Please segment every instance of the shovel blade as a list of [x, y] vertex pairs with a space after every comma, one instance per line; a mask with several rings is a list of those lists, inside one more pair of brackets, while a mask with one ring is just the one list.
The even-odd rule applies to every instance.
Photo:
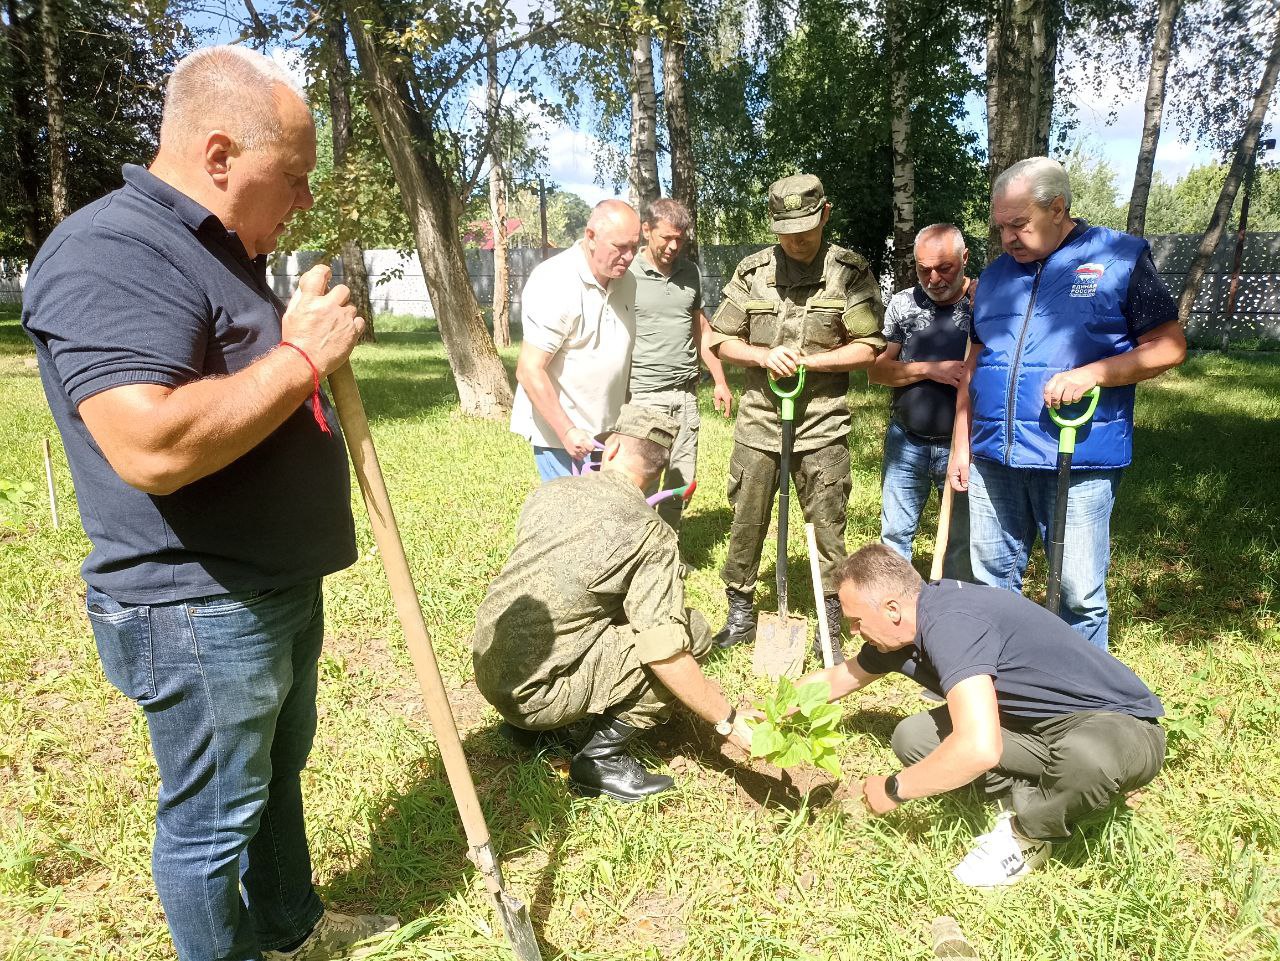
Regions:
[[807, 622], [805, 618], [774, 613], [760, 613], [753, 655], [753, 668], [757, 674], [767, 676], [772, 682], [783, 676], [794, 678], [800, 676], [803, 666], [807, 633]]
[[540, 952], [527, 906], [522, 901], [503, 890], [493, 894], [492, 898], [506, 936], [518, 961], [542, 961]]

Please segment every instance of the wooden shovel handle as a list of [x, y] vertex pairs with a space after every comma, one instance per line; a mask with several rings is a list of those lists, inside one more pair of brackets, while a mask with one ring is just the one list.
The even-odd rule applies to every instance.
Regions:
[[944, 481], [939, 517], [939, 524], [935, 544], [930, 575], [930, 581], [936, 581], [942, 578], [945, 557], [949, 542], [949, 530], [954, 492], [948, 480]]
[[369, 516], [372, 529], [438, 747], [469, 843], [473, 849], [489, 844], [490, 836], [479, 802], [423, 615], [376, 453], [361, 397], [349, 363], [329, 374], [329, 384]]

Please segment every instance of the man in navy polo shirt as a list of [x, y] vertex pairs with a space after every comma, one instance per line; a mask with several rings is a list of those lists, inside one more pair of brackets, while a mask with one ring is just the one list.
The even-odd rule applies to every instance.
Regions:
[[317, 663], [323, 637], [322, 578], [356, 560], [346, 452], [334, 413], [319, 388], [320, 379], [346, 362], [364, 327], [342, 285], [327, 291], [328, 268], [310, 270], [287, 307], [272, 294], [265, 263], [292, 212], [313, 204], [307, 180], [316, 162], [315, 131], [308, 107], [288, 77], [269, 59], [238, 47], [216, 47], [194, 53], [178, 64], [168, 82], [158, 155], [149, 169], [125, 166], [125, 186], [79, 211], [54, 230], [30, 268], [22, 322], [35, 343], [44, 387], [64, 442], [91, 551], [83, 565], [88, 612], [106, 677], [144, 710], [161, 779], [152, 870], [179, 957], [184, 961], [324, 958], [396, 924], [390, 917], [355, 918], [326, 912], [312, 885], [299, 779], [316, 729]]
[[1074, 404], [1095, 385], [1103, 390], [1093, 420], [1080, 430], [1071, 471], [1061, 588], [1063, 618], [1086, 639], [1105, 650], [1109, 641], [1106, 578], [1110, 557], [1110, 517], [1121, 476], [1132, 456], [1135, 385], [1182, 363], [1187, 349], [1175, 302], [1157, 273], [1146, 240], [1070, 217], [1070, 181], [1061, 165], [1047, 156], [1018, 161], [997, 177], [992, 190], [992, 216], [1006, 251], [983, 271], [974, 302], [973, 341], [958, 399], [949, 481], [957, 491], [969, 491], [971, 560], [976, 581], [1019, 592], [1031, 548], [1037, 536], [1045, 544], [1057, 494], [1056, 461], [1058, 431], [1045, 408]]
[[1126, 665], [1089, 643], [1048, 611], [1015, 593], [953, 580], [924, 583], [909, 562], [887, 546], [871, 543], [851, 555], [841, 568], [839, 597], [852, 634], [861, 633], [865, 643], [855, 658], [797, 681], [827, 680], [834, 701], [896, 671], [946, 699], [946, 705], [903, 719], [892, 734], [892, 748], [905, 767], [893, 775], [866, 778], [862, 786], [863, 800], [874, 814], [884, 814], [911, 800], [947, 792], [973, 782], [1002, 805], [993, 830], [974, 839], [974, 847], [953, 871], [959, 881], [974, 888], [1016, 884], [1049, 858], [1053, 842], [1068, 837], [1074, 825], [1151, 781], [1163, 766], [1166, 736], [1156, 719], [1164, 714], [1160, 701]]

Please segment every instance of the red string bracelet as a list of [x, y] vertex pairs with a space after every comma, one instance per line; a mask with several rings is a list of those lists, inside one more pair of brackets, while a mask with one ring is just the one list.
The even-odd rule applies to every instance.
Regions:
[[331, 434], [331, 430], [323, 413], [320, 398], [320, 377], [318, 369], [304, 350], [295, 344], [287, 341], [281, 341], [279, 346], [289, 347], [296, 351], [307, 363], [313, 373], [313, 393], [311, 399], [311, 406], [314, 418], [322, 431], [326, 434]]

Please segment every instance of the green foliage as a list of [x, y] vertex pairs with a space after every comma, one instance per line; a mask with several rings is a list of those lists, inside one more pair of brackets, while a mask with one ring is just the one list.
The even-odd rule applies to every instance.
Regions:
[[1073, 216], [1082, 217], [1091, 224], [1104, 226], [1123, 231], [1126, 227], [1127, 205], [1121, 205], [1117, 198], [1117, 172], [1104, 158], [1082, 144], [1077, 144], [1064, 163], [1071, 184], [1072, 196], [1071, 212]]
[[30, 481], [16, 482], [0, 476], [0, 527], [16, 526], [21, 515], [35, 508], [37, 501], [37, 486]]
[[[55, 8], [58, 25], [66, 136], [70, 161], [68, 168], [68, 205], [71, 212], [121, 185], [122, 163], [149, 164], [157, 146], [164, 78], [178, 58], [194, 43], [189, 33], [163, 5], [122, 0], [61, 0]], [[0, 257], [29, 258], [52, 228], [49, 184], [48, 121], [39, 30], [41, 4], [30, 0], [11, 2], [0, 28], [0, 152], [5, 156], [5, 176], [0, 177]]]
[[774, 694], [764, 700], [763, 709], [767, 719], [752, 726], [752, 754], [783, 768], [804, 764], [812, 764], [839, 778], [842, 772], [837, 751], [845, 742], [846, 736], [837, 729], [843, 716], [839, 705], [829, 703], [830, 687], [826, 682], [812, 682], [796, 688], [787, 677], [782, 677]]
[[[866, 255], [876, 269], [883, 269], [892, 221], [892, 170], [883, 4], [872, 0], [802, 0], [796, 6], [794, 30], [781, 29], [782, 15], [773, 24], [773, 42], [757, 45], [749, 19], [732, 4], [723, 5], [719, 19], [704, 13], [701, 28], [715, 42], [689, 47], [695, 150], [699, 159], [699, 201], [704, 242], [741, 243], [769, 241], [764, 191], [772, 180], [802, 170], [819, 175], [833, 204], [828, 236]], [[908, 24], [896, 41], [905, 48], [911, 79], [911, 148], [916, 168], [916, 220], [919, 225], [948, 220], [971, 232], [971, 248], [980, 249], [986, 232], [985, 180], [976, 133], [962, 124], [964, 97], [980, 88], [966, 54], [978, 7], [973, 3], [941, 5], [932, 1], [901, 5]]]
[[[364, 103], [353, 104], [354, 142], [348, 153], [348, 167], [345, 175], [334, 168], [332, 135], [328, 117], [322, 117], [317, 130], [317, 165], [310, 181], [315, 202], [311, 210], [298, 212], [290, 222], [278, 245], [280, 250], [319, 250], [331, 255], [338, 253], [343, 243], [351, 238], [357, 240], [366, 248], [391, 248], [407, 252], [413, 248], [413, 238], [390, 167], [373, 130]], [[350, 212], [342, 217], [343, 208]]]

